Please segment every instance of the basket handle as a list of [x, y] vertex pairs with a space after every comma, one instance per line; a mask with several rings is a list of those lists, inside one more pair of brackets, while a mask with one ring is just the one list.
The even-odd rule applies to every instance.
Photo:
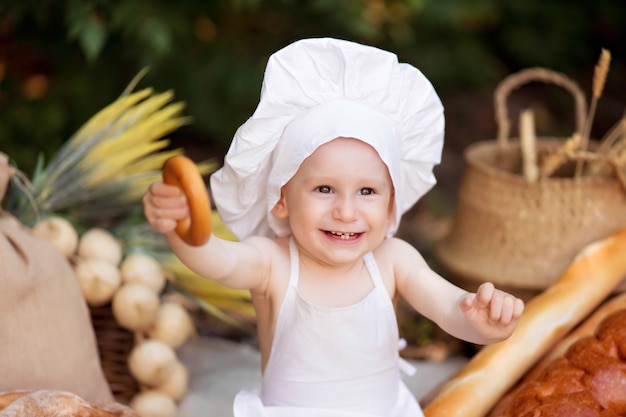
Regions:
[[535, 81], [541, 81], [562, 87], [570, 92], [574, 98], [576, 109], [575, 117], [576, 125], [576, 131], [580, 133], [582, 132], [587, 112], [587, 105], [585, 95], [577, 83], [565, 75], [545, 68], [534, 67], [522, 70], [507, 77], [497, 86], [494, 95], [496, 115], [496, 120], [498, 128], [498, 134], [497, 139], [500, 146], [504, 146], [508, 142], [510, 131], [510, 125], [506, 100], [512, 91], [524, 84]]

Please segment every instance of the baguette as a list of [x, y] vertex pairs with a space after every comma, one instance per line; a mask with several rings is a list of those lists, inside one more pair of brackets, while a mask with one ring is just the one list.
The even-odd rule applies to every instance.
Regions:
[[596, 242], [585, 246], [562, 276], [545, 291], [528, 302], [524, 313], [513, 335], [505, 341], [484, 347], [450, 380], [445, 383], [436, 397], [424, 409], [425, 417], [484, 417], [503, 395], [543, 356], [564, 336], [609, 296], [626, 276], [626, 228]]

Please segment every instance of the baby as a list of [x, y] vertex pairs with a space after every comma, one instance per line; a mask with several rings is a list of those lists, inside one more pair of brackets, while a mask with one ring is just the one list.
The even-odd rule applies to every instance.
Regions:
[[262, 368], [262, 386], [259, 391], [241, 391], [234, 400], [234, 417], [262, 416], [369, 417], [423, 416], [418, 403], [400, 378], [399, 337], [394, 307], [399, 297], [453, 336], [477, 344], [495, 343], [511, 336], [524, 309], [523, 302], [485, 282], [474, 294], [458, 288], [431, 270], [421, 255], [410, 244], [393, 237], [403, 213], [434, 185], [433, 166], [439, 162], [443, 139], [443, 113], [441, 103], [429, 82], [415, 67], [399, 63], [392, 53], [342, 40], [324, 38], [297, 41], [271, 56], [266, 69], [261, 100], [253, 116], [237, 131], [223, 167], [211, 177], [211, 186], [222, 220], [240, 239], [237, 243], [213, 237], [201, 247], [188, 246], [175, 233], [176, 222], [190, 215], [186, 198], [178, 188], [159, 182], [152, 183], [143, 199], [145, 215], [152, 228], [165, 234], [175, 254], [196, 273], [233, 288], [250, 290], [256, 313]]

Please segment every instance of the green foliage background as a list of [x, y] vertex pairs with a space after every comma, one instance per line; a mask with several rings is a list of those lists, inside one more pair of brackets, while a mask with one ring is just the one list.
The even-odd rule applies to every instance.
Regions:
[[[170, 137], [200, 159], [224, 154], [237, 127], [254, 111], [258, 101], [265, 64], [270, 54], [298, 38], [332, 36], [377, 46], [397, 53], [400, 60], [417, 66], [433, 83], [446, 109], [446, 138], [442, 164], [435, 170], [440, 185], [424, 199], [430, 209], [404, 218], [407, 228], [403, 236], [433, 262], [432, 247], [447, 225], [433, 218], [453, 207], [450, 199], [459, 180], [465, 145], [496, 136], [492, 95], [494, 88], [505, 76], [524, 68], [539, 66], [563, 72], [578, 81], [589, 96], [594, 66], [603, 47], [611, 51], [613, 59], [605, 91], [597, 111], [592, 136], [599, 137], [622, 116], [626, 99], [626, 1], [622, 0], [599, 0], [579, 2], [568, 0], [113, 0], [0, 0], [0, 152], [7, 153], [26, 175], [31, 176], [40, 154], [46, 161], [93, 115], [116, 99], [141, 68], [150, 69], [137, 88], [152, 86], [158, 92], [173, 89], [176, 101], [184, 101], [193, 120]], [[562, 92], [539, 89], [538, 123], [549, 121], [571, 133], [573, 100]], [[433, 338], [437, 329], [428, 321], [401, 319], [403, 332], [412, 338]], [[557, 106], [547, 118], [543, 101]]]
[[[194, 123], [176, 133], [175, 137], [217, 156], [225, 151], [236, 128], [251, 114], [257, 103], [265, 63], [269, 54], [298, 38], [332, 36], [361, 42], [395, 51], [402, 61], [409, 62], [421, 69], [439, 92], [445, 105], [459, 102], [458, 94], [464, 92], [459, 104], [467, 109], [462, 118], [451, 109], [447, 119], [450, 134], [491, 115], [490, 101], [473, 101], [482, 92], [487, 97], [504, 76], [525, 67], [542, 66], [561, 71], [581, 81], [587, 91], [600, 48], [608, 48], [614, 56], [608, 87], [616, 93], [597, 119], [611, 124], [623, 110], [625, 75], [626, 3], [622, 0], [599, 0], [592, 2], [572, 2], [568, 0], [253, 0], [180, 0], [173, 2], [161, 0], [4, 0], [0, 5], [0, 150], [10, 155], [24, 172], [30, 174], [39, 152], [49, 157], [85, 120], [116, 98], [141, 67], [151, 68], [140, 86], [154, 86], [157, 91], [173, 89], [177, 100], [184, 100]], [[492, 129], [490, 122], [483, 126], [484, 132]]]

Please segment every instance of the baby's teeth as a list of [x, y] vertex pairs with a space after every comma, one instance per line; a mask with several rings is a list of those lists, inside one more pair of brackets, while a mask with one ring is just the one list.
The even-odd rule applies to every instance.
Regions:
[[355, 235], [353, 234], [355, 233], [349, 233], [335, 232], [331, 232], [332, 234], [337, 236], [341, 238], [342, 240], [346, 240]]

